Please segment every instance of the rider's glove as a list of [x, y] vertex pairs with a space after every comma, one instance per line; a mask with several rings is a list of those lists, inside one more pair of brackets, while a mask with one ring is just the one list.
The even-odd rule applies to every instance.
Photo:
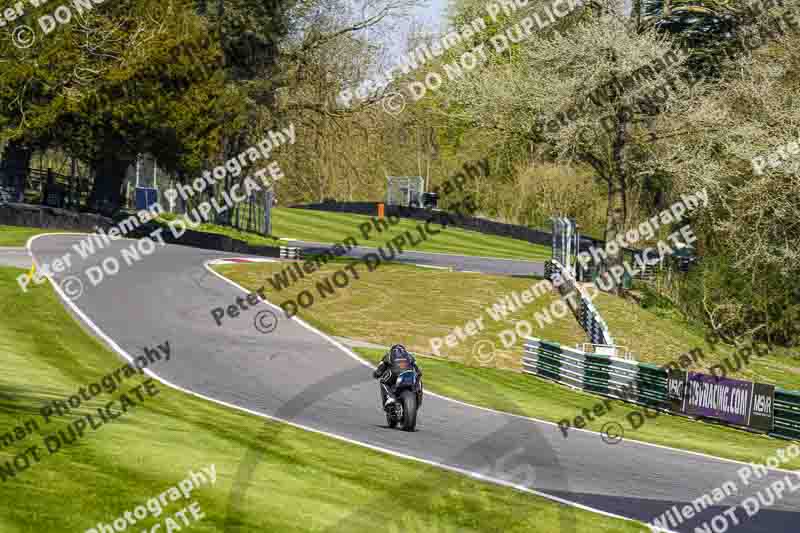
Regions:
[[381, 373], [377, 368], [373, 373], [373, 377], [374, 379], [378, 379], [381, 375]]

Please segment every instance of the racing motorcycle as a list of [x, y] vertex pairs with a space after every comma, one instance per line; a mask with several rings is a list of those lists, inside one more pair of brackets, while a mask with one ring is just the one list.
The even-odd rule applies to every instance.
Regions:
[[384, 407], [387, 423], [390, 428], [394, 428], [401, 424], [402, 429], [406, 431], [414, 431], [416, 424], [418, 410], [422, 403], [423, 391], [421, 378], [415, 370], [409, 369], [399, 374], [394, 385], [394, 397], [395, 401], [390, 403]]

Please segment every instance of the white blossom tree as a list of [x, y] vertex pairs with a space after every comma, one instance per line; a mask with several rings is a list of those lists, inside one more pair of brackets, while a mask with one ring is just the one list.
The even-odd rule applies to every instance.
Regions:
[[[670, 37], [651, 30], [637, 31], [632, 21], [612, 6], [598, 12], [594, 10], [576, 13], [579, 22], [571, 21], [569, 31], [538, 31], [511, 52], [495, 53], [486, 67], [465, 80], [450, 83], [447, 87], [456, 115], [477, 125], [510, 137], [524, 138], [544, 145], [555, 160], [588, 165], [607, 188], [608, 206], [605, 240], [611, 242], [632, 221], [628, 220], [628, 201], [631, 188], [646, 175], [645, 159], [659, 135], [650, 128], [654, 115], [702, 90], [705, 84], [691, 78], [681, 78], [684, 54], [674, 48]], [[609, 256], [608, 267], [621, 262], [621, 253]]]
[[[656, 151], [653, 166], [671, 173], [679, 192], [708, 188], [711, 207], [701, 212], [698, 223], [705, 254], [725, 258], [734, 272], [719, 283], [705, 282], [701, 294], [702, 310], [711, 326], [732, 335], [747, 335], [760, 331], [768, 337], [780, 337], [785, 340], [789, 324], [800, 319], [800, 147], [800, 35], [789, 32], [767, 43], [752, 54], [730, 63], [716, 91], [698, 98], [684, 101], [659, 118], [659, 129], [679, 132], [670, 143], [661, 144]], [[740, 283], [746, 285], [746, 291], [733, 288]]]

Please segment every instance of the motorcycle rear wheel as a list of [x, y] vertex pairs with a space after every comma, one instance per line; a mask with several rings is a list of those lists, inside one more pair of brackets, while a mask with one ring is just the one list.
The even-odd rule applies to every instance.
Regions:
[[385, 414], [388, 427], [393, 429], [397, 426], [398, 422], [398, 418], [388, 411], [386, 411]]

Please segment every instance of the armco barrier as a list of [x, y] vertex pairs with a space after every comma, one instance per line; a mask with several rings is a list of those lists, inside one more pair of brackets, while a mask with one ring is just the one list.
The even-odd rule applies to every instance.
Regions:
[[[554, 381], [573, 388], [646, 406], [662, 409], [667, 400], [667, 372], [659, 366], [591, 353], [531, 337], [525, 340], [522, 360], [523, 372]], [[774, 426], [771, 436], [788, 439], [800, 440], [800, 392], [788, 391], [775, 387]]]
[[779, 436], [783, 436], [789, 438], [800, 439], [800, 392], [790, 391], [776, 388], [775, 393], [775, 402], [774, 409], [775, 413], [774, 426], [774, 432]]
[[107, 230], [115, 224], [112, 219], [95, 214], [85, 213], [79, 213], [69, 210], [37, 205], [14, 203], [7, 203], [0, 206], [0, 225], [43, 228], [92, 232], [96, 226]]
[[[94, 214], [73, 212], [68, 210], [34, 205], [12, 203], [0, 206], [0, 225], [64, 229], [90, 233], [97, 227], [107, 230], [115, 225], [115, 220]], [[235, 253], [274, 257], [301, 258], [301, 248], [251, 245], [244, 241], [223, 235], [206, 233], [187, 229], [179, 238], [175, 238], [170, 231], [165, 229], [160, 235], [166, 243]], [[153, 220], [139, 226], [126, 236], [132, 238], [145, 237], [161, 227]]]
[[[177, 239], [169, 229], [165, 229], [159, 234], [166, 243], [234, 253], [271, 257], [281, 257], [281, 251], [279, 246], [270, 246], [252, 245], [244, 241], [224, 235], [201, 232], [188, 229]], [[128, 234], [129, 238], [140, 238], [149, 236], [153, 231], [163, 227], [153, 221], [149, 221]]]
[[[552, 281], [553, 276], [558, 275], [563, 282], [558, 286], [559, 293], [564, 297], [571, 293], [575, 292], [579, 297], [574, 301], [575, 305], [573, 311], [579, 323], [586, 333], [591, 343], [599, 345], [611, 345], [615, 344], [606, 324], [593, 304], [587, 293], [576, 281], [570, 271], [566, 269], [557, 260], [548, 260], [545, 265], [545, 276]], [[567, 299], [571, 307], [573, 302]]]

